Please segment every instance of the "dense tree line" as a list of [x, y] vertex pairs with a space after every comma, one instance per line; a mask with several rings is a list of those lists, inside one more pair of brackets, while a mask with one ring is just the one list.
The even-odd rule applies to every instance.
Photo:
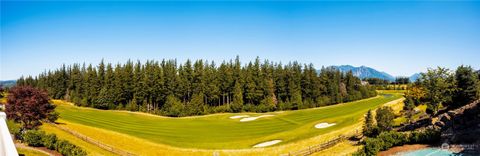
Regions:
[[332, 68], [322, 68], [318, 74], [312, 64], [304, 65], [294, 62], [284, 65], [267, 61], [262, 62], [258, 57], [252, 62], [242, 65], [238, 57], [234, 60], [225, 61], [218, 65], [214, 62], [200, 60], [192, 61], [188, 60], [182, 64], [178, 64], [176, 60], [164, 60], [160, 62], [151, 60], [144, 63], [128, 61], [124, 64], [107, 64], [102, 60], [98, 66], [82, 64], [64, 65], [60, 68], [53, 71], [45, 72], [35, 77], [22, 77], [17, 81], [17, 85], [29, 85], [45, 89], [53, 99], [63, 99], [73, 102], [78, 105], [106, 109], [124, 109], [173, 116], [197, 115], [218, 112], [233, 112], [248, 111], [259, 112], [309, 108], [356, 100], [377, 95], [374, 89], [368, 85], [362, 85], [361, 80], [349, 72], [344, 74]]
[[368, 84], [375, 86], [376, 89], [379, 90], [406, 90], [407, 88], [407, 84], [410, 84], [410, 79], [407, 77], [396, 77], [394, 81], [391, 81], [379, 78], [365, 78], [362, 80], [368, 82]]

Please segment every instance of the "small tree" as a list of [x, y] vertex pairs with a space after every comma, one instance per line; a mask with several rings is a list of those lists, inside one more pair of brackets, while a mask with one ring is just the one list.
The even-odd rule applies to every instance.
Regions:
[[183, 105], [175, 96], [171, 95], [170, 94], [167, 98], [163, 108], [163, 112], [168, 116], [172, 116], [177, 117], [182, 115], [182, 111], [184, 110], [184, 106]]
[[453, 85], [453, 78], [448, 69], [439, 67], [436, 69], [429, 69], [426, 73], [422, 73], [422, 75], [419, 79], [420, 83], [424, 87], [426, 91], [425, 100], [427, 104], [427, 113], [434, 115], [438, 112], [441, 105], [448, 104], [452, 99], [452, 93], [454, 88]]
[[365, 123], [363, 127], [363, 135], [371, 137], [369, 136], [371, 136], [375, 134], [375, 132], [376, 126], [374, 125], [375, 119], [373, 116], [373, 114], [372, 110], [369, 110], [366, 115], [365, 118]]
[[384, 131], [390, 129], [393, 123], [393, 120], [395, 116], [391, 107], [384, 106], [376, 110], [376, 117], [377, 125], [380, 131]]
[[480, 93], [479, 88], [479, 84], [477, 79], [477, 75], [474, 71], [470, 66], [465, 66], [461, 65], [463, 66], [458, 67], [455, 73], [455, 86], [456, 90], [454, 95], [453, 98], [453, 102], [454, 106], [459, 107], [469, 103], [479, 98]]
[[204, 113], [203, 109], [205, 105], [204, 100], [204, 96], [203, 92], [201, 92], [197, 94], [193, 94], [192, 99], [187, 105], [188, 109], [188, 115], [200, 115]]
[[[8, 118], [22, 124], [23, 128], [28, 129], [33, 129], [41, 125], [41, 121], [48, 118], [54, 114], [55, 105], [50, 104], [49, 101], [50, 100], [46, 92], [29, 86], [18, 86], [20, 87], [15, 87], [10, 90], [7, 98], [7, 102], [6, 113]], [[56, 119], [55, 117], [50, 119]]]
[[231, 107], [234, 113], [235, 112], [240, 112], [242, 110], [243, 104], [243, 94], [241, 86], [239, 82], [237, 81], [236, 81], [234, 86], [233, 95], [233, 106]]
[[405, 97], [403, 109], [405, 111], [404, 113], [409, 121], [409, 122], [411, 121], [414, 114], [415, 104], [414, 99], [413, 101], [412, 97]]

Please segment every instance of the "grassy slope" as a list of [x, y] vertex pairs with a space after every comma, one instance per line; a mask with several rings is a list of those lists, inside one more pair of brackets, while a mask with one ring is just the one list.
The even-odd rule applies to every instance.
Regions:
[[[238, 119], [229, 119], [230, 116], [239, 115], [227, 113], [195, 117], [175, 118], [160, 117], [136, 113], [132, 113], [121, 111], [106, 111], [87, 108], [76, 107], [66, 104], [59, 104], [57, 111], [61, 113], [61, 119], [67, 122], [76, 123], [88, 126], [96, 127], [144, 139], [152, 142], [180, 147], [193, 148], [216, 149], [228, 149], [249, 148], [257, 143], [275, 139], [279, 139], [283, 140], [282, 144], [307, 138], [326, 133], [333, 130], [337, 130], [359, 122], [359, 117], [369, 109], [390, 101], [400, 98], [401, 94], [393, 94], [393, 96], [381, 96], [374, 98], [316, 109], [267, 113], [277, 115], [273, 117], [263, 118], [250, 122], [239, 122]], [[320, 122], [334, 122], [338, 125], [325, 129], [316, 129], [312, 126]], [[240, 113], [242, 114], [259, 115], [254, 113]]]

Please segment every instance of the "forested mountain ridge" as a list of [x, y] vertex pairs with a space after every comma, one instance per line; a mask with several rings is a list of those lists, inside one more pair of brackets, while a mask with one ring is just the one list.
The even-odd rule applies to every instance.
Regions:
[[7, 87], [9, 88], [15, 86], [16, 82], [16, 80], [2, 80], [4, 81], [0, 81], [0, 86]]
[[234, 60], [224, 61], [218, 65], [201, 60], [192, 61], [188, 60], [184, 63], [179, 64], [174, 60], [164, 60], [160, 62], [151, 60], [144, 63], [128, 61], [124, 64], [113, 65], [102, 61], [98, 66], [82, 64], [64, 65], [57, 70], [45, 72], [35, 77], [23, 77], [16, 81], [18, 85], [29, 85], [46, 89], [51, 97], [57, 99], [65, 99], [78, 105], [106, 109], [125, 109], [135, 111], [141, 111], [171, 116], [182, 116], [206, 114], [218, 112], [238, 112], [243, 111], [260, 112], [309, 108], [351, 101], [374, 96], [376, 95], [374, 88], [368, 85], [362, 85], [361, 80], [354, 76], [352, 72], [343, 73], [334, 68], [322, 68], [320, 73], [310, 64], [300, 64], [296, 61], [284, 65], [263, 60], [263, 64], [259, 58], [242, 66], [238, 57]]
[[395, 77], [387, 73], [378, 71], [378, 70], [368, 67], [364, 66], [356, 67], [349, 65], [342, 65], [338, 66], [329, 66], [331, 67], [339, 70], [344, 73], [349, 72], [347, 71], [352, 71], [355, 77], [356, 76], [360, 78], [360, 79], [369, 78], [377, 78], [386, 80], [390, 81], [394, 81], [395, 79]]

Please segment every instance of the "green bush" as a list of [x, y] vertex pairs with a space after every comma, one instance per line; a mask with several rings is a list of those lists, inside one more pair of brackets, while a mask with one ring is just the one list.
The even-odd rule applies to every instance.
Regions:
[[375, 155], [379, 152], [383, 145], [383, 143], [381, 139], [372, 138], [368, 138], [365, 140], [364, 153], [367, 155]]
[[27, 145], [37, 147], [44, 146], [49, 149], [58, 151], [61, 154], [65, 156], [83, 156], [87, 155], [86, 151], [79, 147], [65, 140], [59, 140], [55, 134], [50, 134], [46, 135], [44, 131], [34, 130], [28, 130], [22, 135], [22, 139]]
[[56, 150], [61, 154], [65, 156], [86, 156], [87, 154], [84, 150], [77, 146], [72, 144], [69, 142], [65, 140], [58, 140], [56, 143]]
[[52, 150], [55, 150], [57, 140], [58, 140], [56, 135], [54, 134], [49, 134], [45, 135], [42, 139], [42, 141], [45, 147]]
[[17, 138], [21, 138], [21, 134], [20, 129], [21, 131], [21, 126], [13, 121], [14, 120], [7, 120], [7, 126], [9, 130], [9, 132], [15, 136]]
[[398, 132], [394, 131], [390, 131], [388, 132], [384, 132], [380, 134], [377, 138], [379, 140], [381, 140], [382, 144], [380, 147], [380, 150], [385, 150], [391, 147], [395, 146], [399, 146], [409, 142], [409, 138], [407, 134], [405, 133]]
[[56, 123], [55, 122], [58, 118], [59, 117], [59, 113], [54, 111], [50, 113], [47, 117], [47, 121], [52, 123]]
[[288, 110], [292, 109], [292, 107], [291, 103], [287, 102], [284, 102], [280, 100], [278, 104], [278, 110]]
[[222, 105], [220, 106], [216, 106], [212, 108], [213, 113], [219, 113], [232, 112], [232, 110], [230, 106], [228, 105]]
[[248, 103], [243, 106], [243, 110], [246, 112], [256, 112], [255, 106], [251, 104]]
[[411, 135], [410, 139], [412, 143], [423, 143], [438, 142], [440, 138], [440, 132], [432, 130], [425, 130], [427, 131], [422, 131], [418, 132], [416, 131], [411, 133]]
[[46, 135], [45, 134], [43, 131], [33, 130], [27, 130], [22, 136], [23, 140], [26, 144], [30, 146], [37, 147], [43, 146], [42, 138]]

